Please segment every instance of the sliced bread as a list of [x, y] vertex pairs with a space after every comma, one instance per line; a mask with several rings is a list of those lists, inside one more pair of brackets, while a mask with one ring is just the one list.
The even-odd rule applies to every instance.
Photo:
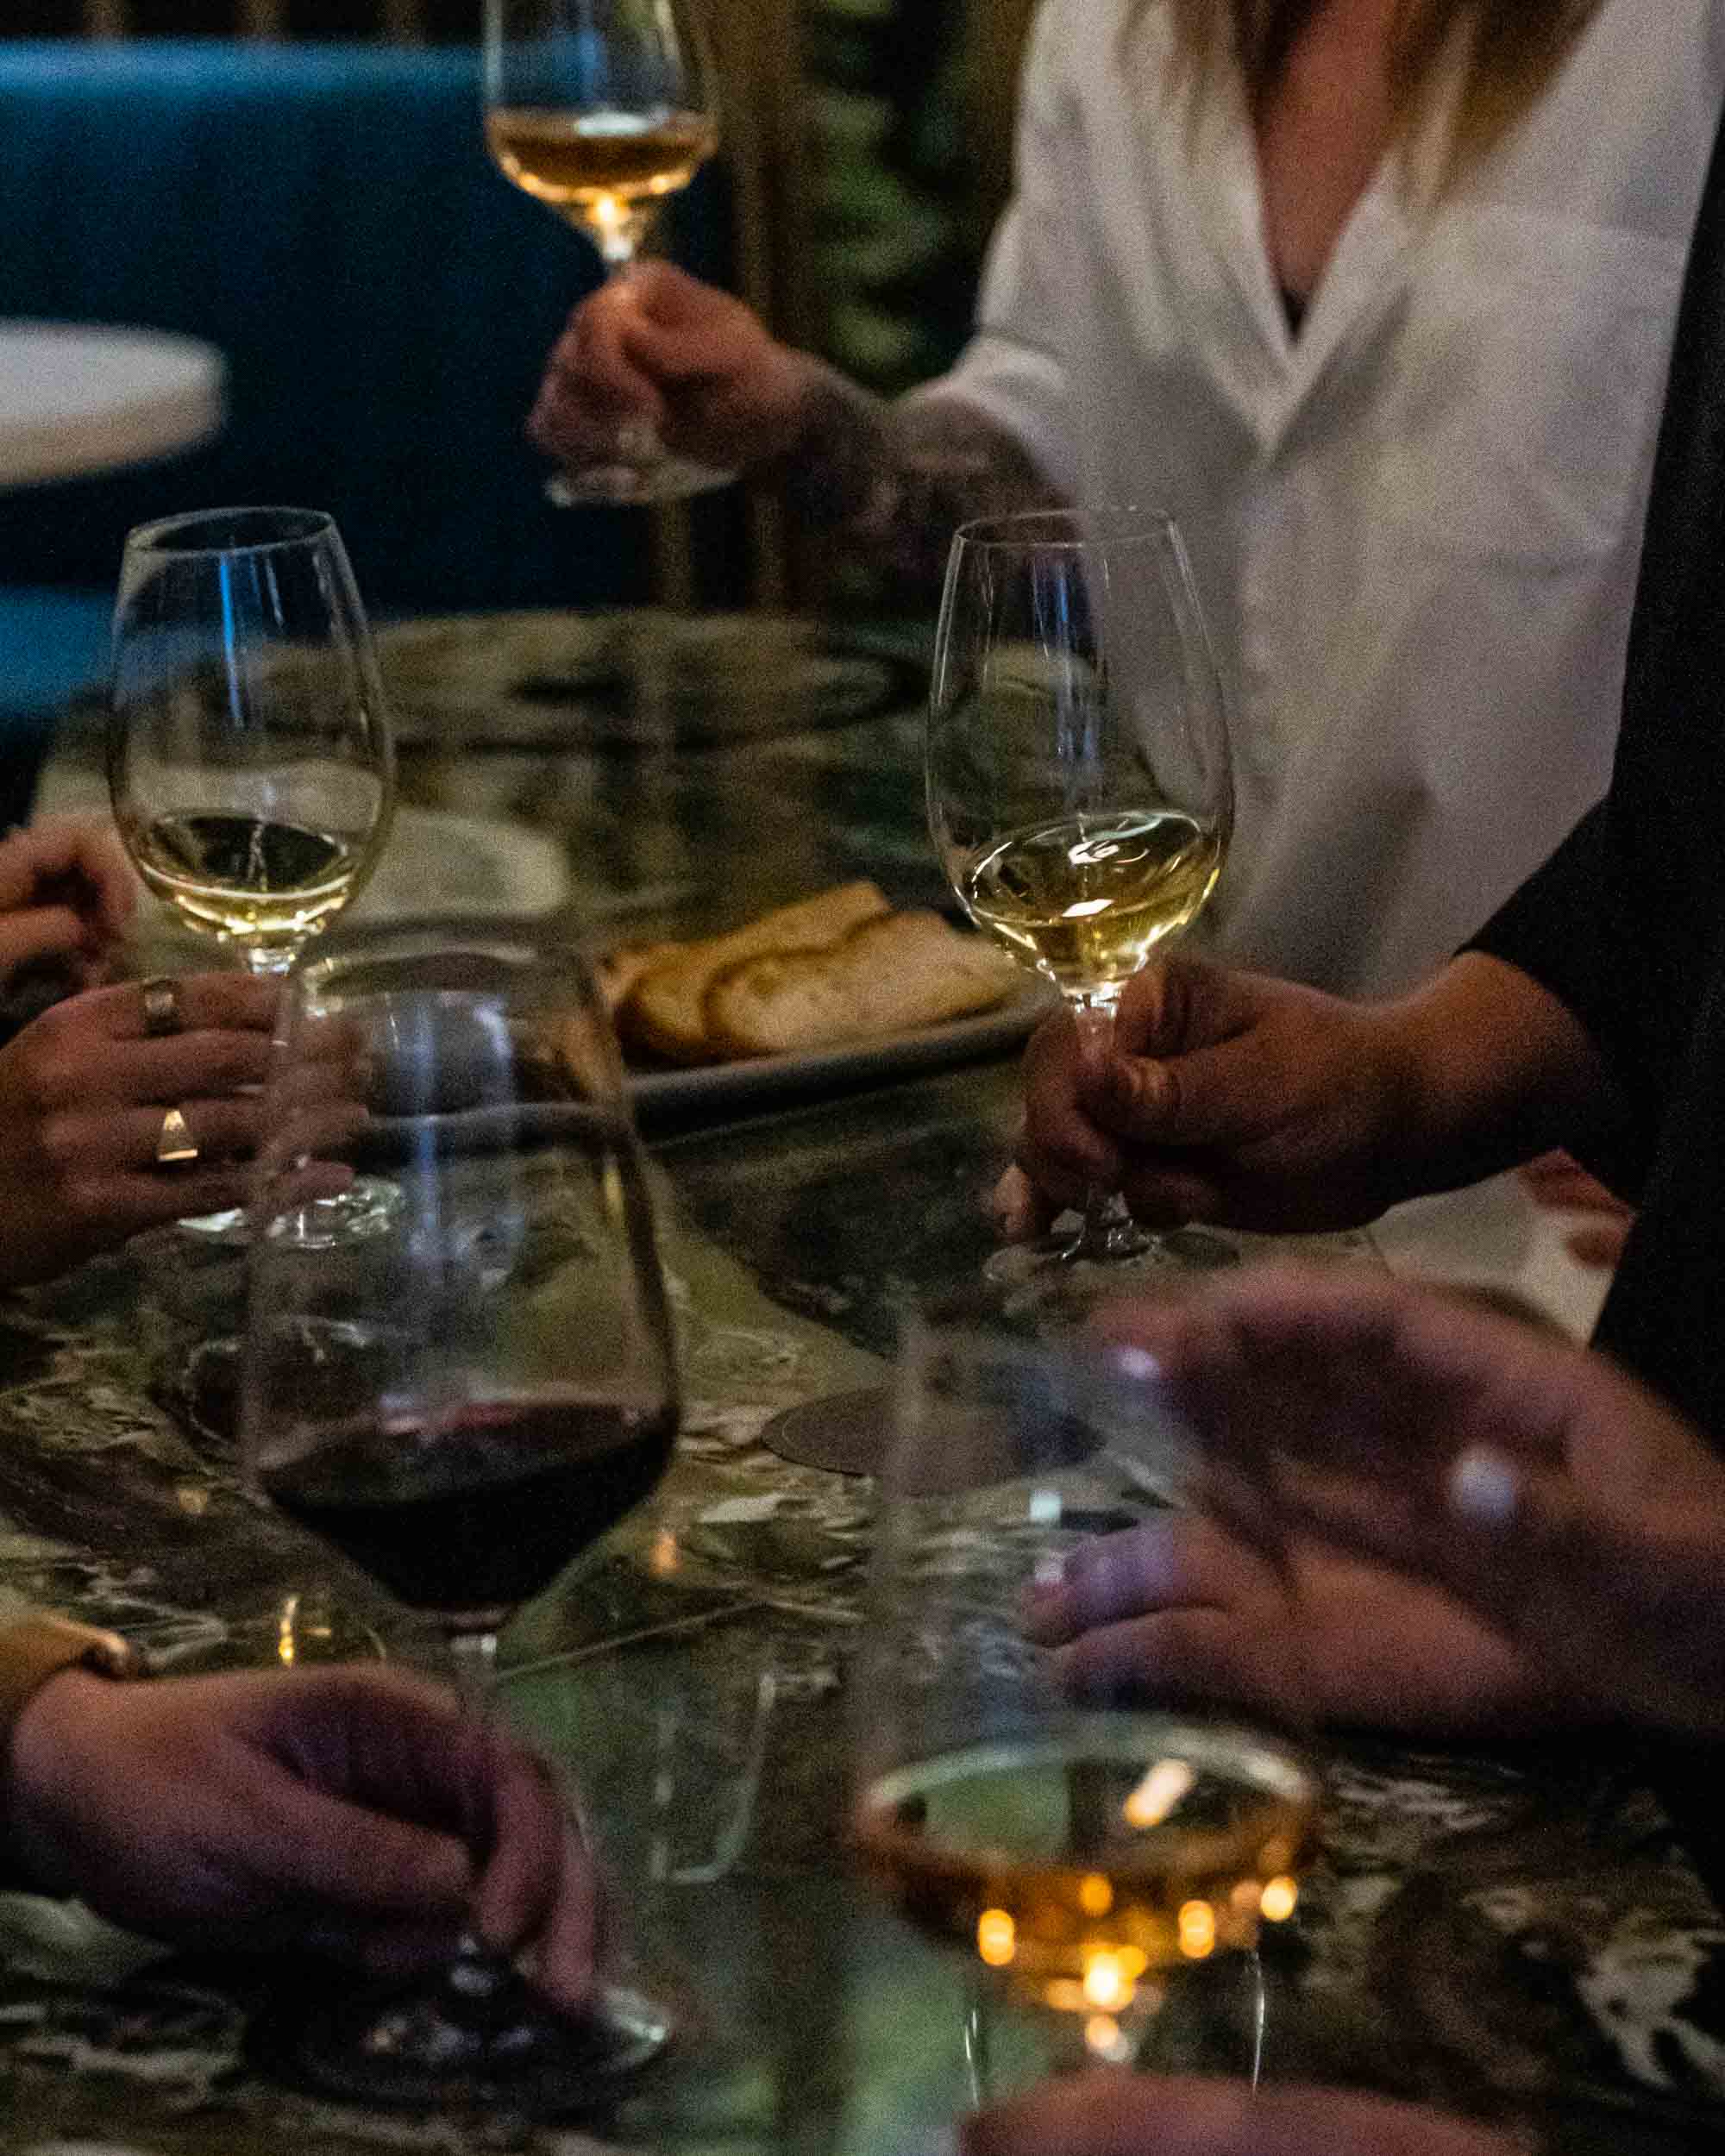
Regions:
[[706, 1032], [719, 1054], [737, 1056], [801, 1053], [883, 1036], [988, 1010], [1002, 1002], [1019, 975], [1013, 960], [928, 911], [913, 910], [869, 919], [827, 950], [762, 956], [734, 962], [712, 976], [706, 995]]
[[775, 910], [724, 936], [676, 946], [639, 975], [623, 1000], [617, 1017], [624, 1042], [678, 1063], [696, 1064], [721, 1059], [728, 1052], [708, 1035], [706, 1012], [706, 992], [714, 977], [727, 968], [769, 953], [791, 953], [825, 949], [862, 923], [888, 912], [888, 900], [874, 882], [861, 879]]

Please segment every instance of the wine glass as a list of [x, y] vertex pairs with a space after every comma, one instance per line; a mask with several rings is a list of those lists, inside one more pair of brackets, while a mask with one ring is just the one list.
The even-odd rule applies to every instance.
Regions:
[[855, 1702], [853, 1833], [864, 1868], [914, 1927], [965, 1955], [973, 1988], [967, 2040], [977, 2102], [1000, 2096], [999, 2069], [1008, 2048], [1032, 2074], [1133, 2059], [1160, 2012], [1205, 2034], [1208, 2062], [1256, 2074], [1263, 2035], [1258, 1930], [1292, 1915], [1314, 1840], [1320, 1785], [1304, 1732], [1307, 1684], [1293, 1649], [1248, 1711], [1159, 1696], [1150, 1683], [1104, 1698], [1076, 1694], [1027, 1621], [1034, 1591], [1087, 1541], [1129, 1530], [1186, 1489], [1196, 1459], [1144, 1355], [916, 1323], [907, 1328], [895, 1376], [894, 1434], [879, 1488], [875, 1553]]
[[[242, 1454], [254, 1482], [277, 1507], [350, 1558], [444, 1634], [466, 1706], [489, 1711], [499, 1628], [651, 1492], [669, 1461], [679, 1410], [672, 1333], [641, 1158], [611, 1022], [589, 966], [562, 935], [540, 923], [440, 921], [332, 934], [292, 975], [266, 1097], [269, 1129], [254, 1214], [242, 1413]], [[654, 2055], [668, 2039], [668, 2019], [655, 2002], [619, 1984], [605, 1984], [585, 2021], [560, 2020], [508, 1966], [470, 1941], [438, 1982], [320, 2002], [285, 2045], [292, 2065], [320, 2088], [366, 2098], [419, 2104], [488, 2100], [531, 2110], [579, 2103]], [[387, 1163], [401, 1194], [389, 1237], [309, 1250], [289, 1232], [307, 1175], [371, 1162]]]
[[[1191, 924], [1214, 891], [1226, 861], [1233, 815], [1233, 780], [1226, 699], [1178, 529], [1169, 517], [1141, 510], [1031, 511], [964, 524], [952, 540], [940, 607], [927, 720], [925, 769], [928, 822], [944, 874], [970, 918], [1066, 998], [1083, 1031], [1106, 1040], [1124, 986], [1153, 950]], [[1036, 1255], [1043, 1266], [1172, 1260], [1167, 1244], [1133, 1225], [1115, 1194], [1090, 1192], [1078, 1235]], [[1184, 1237], [1181, 1258], [1227, 1263], [1233, 1254], [1218, 1238]]]
[[[491, 155], [506, 179], [583, 230], [598, 248], [607, 278], [626, 274], [654, 217], [668, 197], [684, 189], [718, 147], [719, 129], [712, 66], [699, 20], [681, 0], [485, 0], [485, 135]], [[620, 429], [615, 456], [594, 465], [555, 474], [546, 491], [559, 505], [674, 499], [706, 492], [736, 476], [670, 454], [649, 423], [635, 422]]]
[[[124, 544], [114, 621], [107, 764], [110, 794], [122, 842], [148, 889], [190, 930], [236, 950], [253, 973], [279, 975], [363, 888], [388, 835], [395, 785], [392, 728], [368, 623], [337, 528], [327, 513], [304, 509], [237, 507], [185, 514], [133, 529]], [[386, 1222], [392, 1200], [388, 1184], [369, 1180], [317, 1201], [301, 1225], [305, 1234], [364, 1233]], [[224, 1212], [181, 1224], [213, 1238], [242, 1237], [242, 1216]]]

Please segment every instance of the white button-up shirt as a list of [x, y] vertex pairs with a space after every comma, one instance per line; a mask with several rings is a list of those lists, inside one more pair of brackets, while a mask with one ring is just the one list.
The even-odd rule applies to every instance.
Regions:
[[1165, 9], [1143, 6], [1125, 44], [1128, 0], [1044, 0], [1026, 67], [1014, 197], [992, 244], [975, 336], [952, 373], [924, 394], [961, 395], [1014, 433], [1065, 497], [1166, 508], [1183, 526], [1212, 630], [1236, 693], [1238, 818], [1233, 854], [1209, 926], [1237, 960], [1344, 991], [1392, 991], [1423, 975], [1467, 937], [1565, 836], [1608, 780], [1649, 470], [1687, 243], [1725, 85], [1725, 9], [1717, 0], [1607, 0], [1538, 107], [1453, 190], [1421, 205], [1392, 158], [1352, 210], [1297, 336], [1291, 334], [1265, 248], [1255, 141], [1239, 85], [1192, 102], [1170, 90], [1172, 34]]

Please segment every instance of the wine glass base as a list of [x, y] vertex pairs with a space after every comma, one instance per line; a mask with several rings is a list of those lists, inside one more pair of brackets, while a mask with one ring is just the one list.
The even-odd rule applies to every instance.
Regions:
[[[398, 1187], [385, 1178], [360, 1176], [344, 1190], [310, 1201], [296, 1213], [279, 1218], [269, 1229], [271, 1238], [310, 1250], [330, 1249], [388, 1232], [400, 1213], [402, 1200]], [[179, 1232], [206, 1244], [247, 1248], [252, 1235], [247, 1211], [235, 1206], [205, 1215], [184, 1217], [175, 1224]]]
[[1145, 1233], [1139, 1246], [1097, 1259], [1083, 1253], [1077, 1235], [1053, 1235], [1029, 1244], [1012, 1245], [994, 1252], [982, 1268], [985, 1282], [1000, 1299], [1000, 1313], [1009, 1319], [1032, 1318], [1059, 1324], [1081, 1322], [1098, 1307], [1111, 1299], [1179, 1291], [1208, 1273], [1234, 1268], [1240, 1261], [1239, 1250], [1226, 1238], [1194, 1226], [1157, 1234]]
[[591, 505], [624, 505], [690, 498], [724, 488], [736, 480], [736, 472], [705, 466], [681, 457], [665, 454], [647, 462], [633, 463], [619, 460], [555, 473], [545, 483], [545, 496], [555, 507], [567, 508]]
[[891, 1388], [882, 1384], [804, 1402], [775, 1414], [761, 1430], [761, 1443], [777, 1457], [790, 1463], [849, 1475], [876, 1475], [880, 1470], [894, 1430]]
[[436, 1982], [392, 1995], [372, 1991], [331, 2001], [325, 1993], [304, 2002], [292, 2016], [273, 2025], [264, 2042], [270, 2063], [287, 2078], [321, 2094], [369, 2104], [417, 2109], [489, 2109], [546, 2118], [599, 2110], [616, 2099], [622, 2086], [658, 2059], [673, 2038], [673, 2023], [667, 2009], [635, 1990], [612, 1986], [599, 1990], [588, 2014], [578, 2021], [561, 2017], [542, 2002], [522, 1979], [511, 1978], [505, 1998], [489, 1997], [473, 2019], [456, 2020], [448, 2012], [448, 1990]]

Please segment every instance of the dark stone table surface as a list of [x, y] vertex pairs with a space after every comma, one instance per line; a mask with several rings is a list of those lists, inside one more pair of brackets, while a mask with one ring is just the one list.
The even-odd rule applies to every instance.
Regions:
[[[878, 1378], [900, 1310], [970, 1279], [989, 1247], [980, 1203], [1010, 1143], [1017, 1084], [1010, 1058], [712, 1119], [686, 1106], [649, 1131], [684, 1355], [686, 1411], [676, 1461], [656, 1501], [521, 1616], [505, 1638], [505, 1705], [575, 1779], [631, 1908], [631, 1949], [647, 1981], [677, 2002], [681, 2040], [618, 2109], [575, 2122], [414, 2116], [335, 2105], [282, 2084], [267, 2046], [287, 1977], [271, 1966], [169, 1957], [66, 1906], [0, 1896], [0, 2147], [35, 2156], [200, 2156], [508, 2148], [579, 2156], [613, 2147], [714, 2156], [912, 2156], [964, 2100], [964, 1983], [853, 1880], [843, 1845], [847, 1680], [859, 1623], [871, 1503], [869, 1482], [785, 1464], [759, 1443], [780, 1408]], [[1725, 2140], [1725, 1925], [1624, 1757], [1598, 1736], [1584, 1745], [1456, 1754], [1353, 1739], [1329, 1745], [1323, 1851], [1296, 1917], [1267, 1948], [1270, 2075], [1333, 2079], [1453, 2105], [1569, 2156], [1654, 2156]], [[236, 1325], [241, 1263], [170, 1232], [0, 1307], [0, 1597], [51, 1603], [129, 1631], [171, 1669], [358, 1651], [429, 1661], [432, 1645], [361, 1579], [255, 1501], [177, 1379], [189, 1350]], [[874, 873], [898, 899], [939, 898], [921, 828], [913, 711], [708, 746], [499, 741], [476, 709], [423, 720], [404, 761], [404, 800], [419, 811], [515, 820], [555, 849], [575, 920], [712, 920], [856, 873]], [[1205, 2066], [1233, 2063], [1198, 2015], [1166, 2034], [1164, 2055]], [[85, 798], [91, 742], [71, 729], [54, 797]], [[1321, 1253], [1370, 1263], [1365, 1238]]]

